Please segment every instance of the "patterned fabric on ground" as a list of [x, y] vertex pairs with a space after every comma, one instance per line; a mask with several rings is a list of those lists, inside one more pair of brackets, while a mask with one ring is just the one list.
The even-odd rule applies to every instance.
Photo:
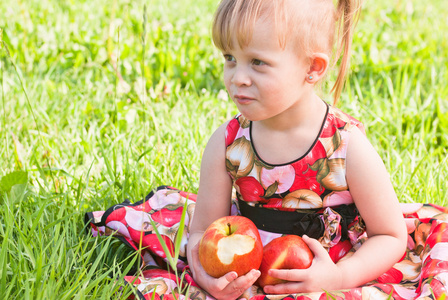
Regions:
[[[195, 283], [189, 271], [186, 256], [186, 248], [190, 223], [194, 211], [196, 195], [177, 190], [171, 187], [163, 186], [152, 192], [143, 200], [133, 204], [126, 202], [114, 206], [104, 211], [89, 212], [84, 216], [89, 230], [93, 235], [114, 235], [136, 250], [140, 247], [147, 249], [142, 252], [143, 261], [142, 272], [137, 276], [132, 275], [124, 277], [126, 281], [133, 284], [138, 289], [140, 299], [213, 299]], [[252, 300], [265, 299], [407, 299], [438, 299], [447, 294], [448, 284], [448, 208], [430, 204], [402, 204], [402, 210], [405, 217], [408, 230], [408, 248], [402, 259], [376, 280], [361, 287], [348, 290], [289, 295], [265, 295], [259, 287], [254, 286], [246, 291], [241, 297]], [[174, 253], [174, 244], [178, 231], [183, 208], [186, 204], [187, 209], [180, 252], [180, 258], [177, 264], [179, 278], [167, 267], [165, 254], [152, 226], [152, 220], [165, 241], [170, 252]], [[350, 238], [333, 246], [328, 250], [334, 262], [348, 257], [357, 250], [352, 244]], [[238, 214], [237, 206], [232, 206], [232, 214]], [[188, 295], [182, 294], [188, 285], [190, 286]]]

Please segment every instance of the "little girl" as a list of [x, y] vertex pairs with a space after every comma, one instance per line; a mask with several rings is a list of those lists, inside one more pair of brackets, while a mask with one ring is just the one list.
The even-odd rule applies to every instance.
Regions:
[[[139, 278], [127, 277], [144, 299], [171, 299], [171, 293], [178, 293], [176, 277], [157, 258], [167, 258], [154, 232], [154, 223], [171, 251], [183, 206], [187, 204], [186, 228], [183, 239], [180, 255], [185, 258], [176, 265], [179, 270], [187, 270], [184, 280], [190, 285], [188, 298], [205, 299], [210, 295], [218, 299], [278, 297], [269, 294], [292, 294], [305, 293], [314, 299], [324, 296], [326, 291], [340, 291], [328, 297], [336, 299], [386, 299], [390, 296], [396, 299], [413, 299], [417, 297], [437, 297], [446, 292], [448, 263], [448, 243], [447, 209], [432, 205], [400, 206], [384, 165], [365, 135], [363, 125], [355, 119], [323, 101], [315, 92], [315, 87], [323, 81], [331, 65], [340, 60], [339, 72], [333, 90], [335, 104], [339, 98], [348, 68], [352, 33], [361, 7], [357, 0], [339, 0], [335, 8], [332, 0], [221, 0], [213, 24], [213, 40], [224, 56], [224, 80], [228, 93], [240, 112], [236, 117], [219, 127], [211, 137], [203, 154], [198, 197], [166, 187], [160, 188], [145, 199], [134, 204], [127, 202], [115, 206], [104, 212], [87, 213], [85, 220], [91, 224], [93, 234], [109, 234], [114, 232], [136, 249], [141, 250], [146, 265], [154, 265]], [[264, 245], [283, 234], [301, 235], [315, 256], [311, 266], [304, 270], [270, 270], [269, 275], [288, 281], [281, 284], [266, 286], [263, 291], [254, 285], [261, 273], [255, 269], [240, 277], [234, 271], [216, 279], [206, 274], [198, 259], [198, 244], [206, 228], [218, 218], [237, 213], [250, 218], [258, 227]], [[231, 201], [233, 187], [237, 198]]]
[[[211, 137], [203, 155], [198, 196], [189, 241], [189, 264], [197, 283], [217, 299], [235, 299], [255, 283], [261, 273], [256, 269], [239, 278], [234, 271], [216, 279], [207, 275], [198, 261], [197, 246], [204, 231], [214, 220], [229, 214], [232, 185], [235, 189], [241, 214], [253, 219], [252, 214], [263, 214], [264, 223], [259, 228], [264, 244], [284, 233], [294, 233], [294, 213], [299, 224], [304, 210], [312, 215], [320, 211], [320, 218], [310, 223], [324, 226], [313, 239], [304, 235], [304, 239], [315, 255], [312, 266], [305, 270], [271, 270], [270, 275], [290, 282], [263, 288], [266, 294], [285, 294], [337, 290], [357, 287], [376, 278], [392, 267], [405, 253], [407, 232], [399, 204], [387, 172], [380, 158], [365, 136], [362, 125], [355, 119], [326, 103], [315, 94], [315, 86], [324, 79], [329, 67], [335, 32], [338, 28], [338, 53], [344, 53], [334, 91], [334, 103], [339, 98], [348, 64], [353, 29], [360, 7], [356, 0], [340, 0], [336, 11], [332, 0], [286, 0], [282, 1], [262, 0], [223, 0], [218, 8], [213, 25], [213, 41], [222, 52], [224, 59], [224, 80], [228, 93], [240, 112], [234, 119], [222, 125]], [[359, 248], [352, 256], [335, 264], [327, 250], [348, 238]], [[272, 211], [285, 220], [285, 224], [269, 220]], [[347, 229], [339, 231], [342, 219]], [[309, 233], [304, 229], [296, 233], [302, 235]], [[369, 239], [364, 240], [364, 229]], [[286, 211], [283, 218], [279, 211]]]

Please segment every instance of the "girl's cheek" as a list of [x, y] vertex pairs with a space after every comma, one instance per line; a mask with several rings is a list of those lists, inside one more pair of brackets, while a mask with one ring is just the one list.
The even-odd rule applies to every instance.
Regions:
[[227, 90], [229, 91], [229, 90], [231, 83], [231, 76], [230, 72], [226, 72], [225, 70], [223, 78], [224, 82], [225, 85]]

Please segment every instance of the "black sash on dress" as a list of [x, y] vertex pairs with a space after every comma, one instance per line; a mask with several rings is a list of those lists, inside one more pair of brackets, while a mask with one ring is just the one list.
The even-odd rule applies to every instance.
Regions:
[[[257, 228], [265, 231], [283, 234], [306, 235], [313, 238], [318, 239], [323, 236], [325, 229], [325, 225], [321, 217], [324, 209], [308, 210], [312, 212], [283, 211], [265, 208], [258, 206], [251, 206], [244, 201], [238, 199], [239, 208], [242, 216], [246, 217], [253, 221]], [[341, 236], [341, 241], [348, 239], [348, 226], [360, 215], [355, 204], [344, 205], [330, 208], [341, 216], [340, 226]]]

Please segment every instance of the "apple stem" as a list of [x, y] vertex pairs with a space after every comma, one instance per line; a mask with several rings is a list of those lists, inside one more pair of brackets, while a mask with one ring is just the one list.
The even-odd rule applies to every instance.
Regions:
[[228, 223], [227, 224], [229, 231], [229, 236], [232, 232], [231, 231], [231, 225], [232, 224]]

